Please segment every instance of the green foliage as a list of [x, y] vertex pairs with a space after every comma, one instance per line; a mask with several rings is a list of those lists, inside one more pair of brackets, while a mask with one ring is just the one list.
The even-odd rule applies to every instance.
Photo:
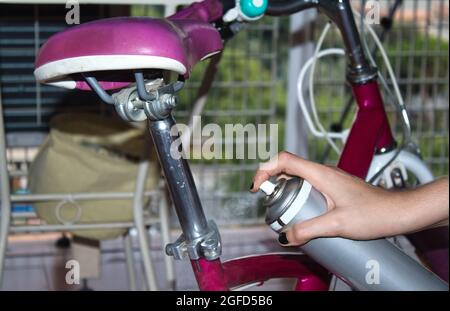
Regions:
[[145, 17], [149, 17], [160, 18], [164, 16], [164, 6], [158, 5], [132, 5], [131, 8], [131, 16], [142, 17], [147, 16]]
[[[448, 89], [448, 85], [437, 82], [433, 83], [427, 83], [426, 81], [441, 79], [445, 80], [448, 76], [449, 60], [448, 52], [449, 48], [448, 41], [443, 40], [422, 31], [418, 31], [414, 26], [405, 24], [406, 25], [400, 25], [395, 28], [395, 35], [401, 36], [401, 40], [397, 40], [394, 35], [383, 45], [390, 56], [399, 60], [399, 66], [396, 67], [396, 73], [399, 80], [407, 79], [411, 77], [420, 78], [421, 83], [414, 82], [404, 83], [400, 84], [402, 92], [406, 92], [407, 87], [411, 87], [413, 95], [425, 91], [428, 95], [432, 95], [432, 89], [437, 87], [437, 92], [441, 93]], [[377, 63], [382, 63], [381, 57], [377, 57]]]

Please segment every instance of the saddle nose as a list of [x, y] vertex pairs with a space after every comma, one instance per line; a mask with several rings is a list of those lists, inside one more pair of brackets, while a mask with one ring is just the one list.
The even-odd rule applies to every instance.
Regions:
[[[115, 72], [123, 70], [152, 69], [173, 71], [188, 78], [192, 69], [196, 63], [222, 50], [223, 44], [218, 31], [211, 25], [205, 22], [186, 19], [159, 19], [135, 17], [120, 17], [100, 20], [79, 25], [52, 36], [41, 48], [38, 54], [35, 65], [35, 78], [40, 82], [67, 88], [90, 89], [80, 74], [88, 72]], [[134, 81], [130, 77], [123, 76], [118, 79], [108, 79], [106, 74], [98, 81], [104, 89], [111, 89], [123, 87]]]

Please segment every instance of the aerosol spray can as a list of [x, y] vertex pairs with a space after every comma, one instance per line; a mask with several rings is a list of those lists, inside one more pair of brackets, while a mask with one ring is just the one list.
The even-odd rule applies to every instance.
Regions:
[[[380, 239], [368, 241], [357, 241], [336, 237], [334, 238], [317, 238], [300, 247], [302, 251], [345, 282], [353, 288], [359, 290], [448, 290], [448, 284], [406, 254], [400, 249], [385, 239]], [[294, 224], [319, 216], [327, 211], [327, 205], [325, 197], [305, 180], [298, 177], [290, 179], [281, 179], [275, 184], [269, 181], [263, 183], [260, 188], [267, 196], [264, 201], [264, 205], [267, 209], [266, 214], [266, 222], [275, 232], [280, 233]]]

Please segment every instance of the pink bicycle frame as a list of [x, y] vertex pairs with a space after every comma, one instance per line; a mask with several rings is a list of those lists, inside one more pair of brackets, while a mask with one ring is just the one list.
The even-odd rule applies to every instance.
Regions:
[[259, 283], [262, 285], [267, 280], [279, 278], [293, 278], [297, 279], [295, 290], [300, 291], [323, 291], [328, 290], [329, 286], [330, 275], [327, 270], [323, 268], [304, 255], [300, 254], [284, 253], [276, 253], [272, 254], [254, 255], [233, 259], [222, 264], [220, 260], [210, 261], [203, 259], [196, 261], [192, 261], [192, 265], [195, 276], [200, 289], [204, 291], [226, 291], [232, 288], [248, 284]]
[[365, 84], [353, 84], [352, 88], [355, 100], [358, 107], [358, 111], [338, 164], [338, 167], [351, 174], [364, 179], [366, 176], [374, 154], [376, 150], [380, 150], [390, 148], [395, 144], [386, 114], [378, 85], [376, 81], [371, 81]]

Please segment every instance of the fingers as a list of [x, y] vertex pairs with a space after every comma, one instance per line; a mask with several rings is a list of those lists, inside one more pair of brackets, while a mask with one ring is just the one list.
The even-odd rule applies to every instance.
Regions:
[[[340, 232], [340, 226], [339, 215], [333, 212], [329, 212], [322, 215], [296, 224], [289, 229], [284, 232], [280, 235], [279, 241], [283, 246], [287, 246], [302, 245], [306, 243], [312, 239], [320, 237], [334, 237], [339, 236]], [[283, 233], [285, 236], [283, 237]]]
[[281, 174], [279, 174], [276, 179], [277, 181], [281, 179], [285, 179], [288, 180], [294, 177], [291, 176], [283, 173]]
[[335, 170], [326, 166], [314, 163], [287, 152], [281, 152], [269, 161], [261, 165], [257, 171], [253, 179], [253, 185], [249, 191], [256, 192], [261, 184], [272, 176], [275, 176], [280, 174], [284, 174], [302, 177], [310, 182], [314, 187], [320, 191], [325, 192], [336, 182], [334, 177], [338, 175]]

